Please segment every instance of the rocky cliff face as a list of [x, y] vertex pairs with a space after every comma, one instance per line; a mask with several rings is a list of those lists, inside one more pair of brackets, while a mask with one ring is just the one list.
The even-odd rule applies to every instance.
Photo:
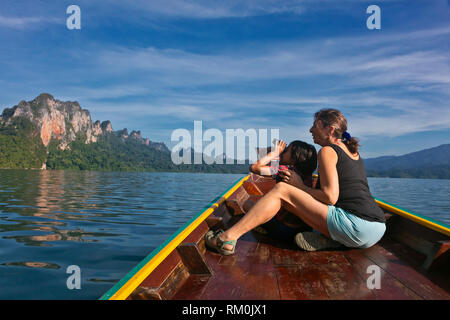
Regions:
[[125, 139], [133, 138], [139, 141], [144, 145], [156, 147], [161, 150], [168, 149], [164, 144], [158, 143], [152, 143], [150, 140], [142, 138], [140, 131], [132, 131], [129, 136], [127, 129], [114, 132], [110, 121], [97, 121], [93, 124], [89, 111], [81, 108], [78, 102], [64, 102], [57, 100], [50, 94], [43, 93], [31, 101], [22, 101], [17, 105], [11, 108], [6, 108], [3, 112], [0, 118], [0, 124], [6, 125], [10, 124], [15, 117], [26, 117], [37, 126], [43, 144], [47, 147], [52, 139], [59, 141], [59, 148], [63, 150], [69, 148], [69, 143], [75, 140], [78, 134], [83, 134], [86, 144], [96, 142], [100, 135], [109, 134], [114, 134]]
[[59, 148], [66, 149], [71, 141], [75, 140], [77, 134], [83, 132], [86, 136], [85, 144], [97, 141], [97, 136], [102, 133], [99, 121], [94, 124], [92, 123], [90, 114], [88, 110], [82, 109], [78, 102], [63, 102], [55, 99], [49, 94], [42, 94], [30, 102], [22, 101], [16, 106], [12, 108], [4, 110], [2, 116], [4, 124], [8, 125], [13, 118], [22, 116], [27, 118], [37, 125], [42, 142], [47, 147], [52, 138], [60, 141]]

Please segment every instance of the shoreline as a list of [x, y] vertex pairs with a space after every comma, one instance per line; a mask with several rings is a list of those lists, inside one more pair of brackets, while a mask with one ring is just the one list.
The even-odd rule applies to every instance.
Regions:
[[[184, 170], [178, 171], [170, 171], [148, 170], [88, 170], [82, 169], [78, 170], [74, 169], [49, 169], [27, 168], [0, 168], [0, 170], [11, 170], [34, 171], [44, 171], [55, 172], [59, 171], [82, 172], [119, 172], [142, 173], [181, 173], [204, 174], [247, 174], [248, 172], [236, 173], [230, 172], [217, 172], [195, 171], [188, 171]], [[450, 178], [444, 177], [435, 177], [431, 178], [427, 177], [407, 177], [385, 176], [381, 176], [367, 175], [367, 178], [378, 178], [401, 179], [409, 179], [432, 180], [450, 180]]]

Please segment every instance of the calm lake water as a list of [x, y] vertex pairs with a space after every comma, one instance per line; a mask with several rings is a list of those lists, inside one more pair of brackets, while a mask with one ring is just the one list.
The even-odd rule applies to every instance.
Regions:
[[[0, 299], [98, 299], [138, 263], [194, 215], [204, 209], [207, 204], [225, 191], [243, 175], [225, 174], [151, 173], [48, 171], [0, 170], [0, 288]], [[369, 183], [374, 196], [396, 205], [450, 224], [450, 180], [434, 180], [369, 178]], [[69, 265], [78, 265], [81, 270], [81, 290], [68, 290], [66, 283], [69, 276], [66, 272]]]

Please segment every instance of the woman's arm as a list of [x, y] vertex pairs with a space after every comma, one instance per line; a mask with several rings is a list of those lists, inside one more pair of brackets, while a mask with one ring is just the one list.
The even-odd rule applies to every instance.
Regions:
[[283, 152], [286, 147], [286, 143], [280, 139], [278, 147], [278, 153], [277, 150], [269, 152], [268, 154], [260, 159], [255, 163], [250, 166], [250, 172], [260, 175], [267, 176], [272, 176], [270, 168], [271, 167], [266, 164], [270, 164], [271, 161], [279, 157], [279, 155]]
[[314, 189], [304, 185], [301, 178], [294, 172], [284, 171], [280, 171], [283, 181], [291, 184], [299, 188], [313, 196], [317, 200], [328, 205], [334, 205], [337, 201], [339, 197], [339, 181], [336, 166], [338, 158], [337, 154], [331, 147], [325, 146], [319, 151], [318, 155], [320, 182], [320, 189]]

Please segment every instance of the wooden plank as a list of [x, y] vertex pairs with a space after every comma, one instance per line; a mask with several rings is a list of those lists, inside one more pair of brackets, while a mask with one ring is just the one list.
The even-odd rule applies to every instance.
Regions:
[[[416, 300], [423, 299], [383, 269], [380, 268], [380, 289], [371, 289], [377, 300]], [[369, 259], [362, 253], [365, 250], [357, 249], [352, 250], [347, 250], [343, 252], [345, 257], [347, 258], [362, 280], [367, 282], [370, 275], [367, 272], [369, 266], [376, 265], [375, 262]]]
[[[246, 238], [248, 244], [245, 254], [241, 254], [236, 260], [235, 265], [247, 270], [247, 274], [245, 286], [242, 287], [241, 295], [240, 299], [251, 300], [276, 300], [280, 299], [277, 277], [275, 269], [271, 260], [269, 248], [263, 243], [259, 242], [252, 242], [256, 240], [251, 233]], [[257, 245], [255, 249], [255, 244]]]
[[241, 186], [230, 195], [227, 200], [235, 200], [239, 202], [241, 202], [247, 198], [248, 198], [248, 195], [244, 187], [242, 186]]
[[274, 265], [278, 266], [282, 265], [285, 266], [289, 265], [293, 265], [304, 268], [311, 265], [311, 261], [307, 252], [293, 246], [286, 247], [286, 243], [279, 241], [281, 242], [273, 242], [270, 248], [271, 257]]
[[445, 286], [445, 284], [439, 283], [434, 283], [429, 279], [429, 275], [421, 273], [420, 269], [421, 262], [413, 258], [413, 256], [419, 254], [399, 243], [394, 243], [390, 240], [383, 238], [378, 244], [370, 248], [364, 250], [363, 253], [366, 257], [373, 261], [379, 266], [389, 273], [404, 285], [413, 291], [423, 299], [429, 299], [433, 300], [438, 299], [450, 299], [450, 295], [443, 289], [439, 286]]
[[330, 299], [375, 299], [374, 294], [367, 287], [366, 283], [358, 276], [356, 271], [347, 260], [341, 251], [318, 251], [314, 252], [309, 252], [309, 256], [319, 272], [320, 279]]
[[264, 247], [259, 247], [258, 241], [250, 231], [241, 237], [237, 243], [234, 256], [222, 256], [216, 253], [210, 251], [206, 254], [207, 260], [214, 272], [214, 276], [209, 280], [200, 299], [255, 299], [259, 300], [272, 299], [280, 299], [276, 274], [269, 255], [269, 251]]
[[212, 275], [213, 272], [207, 263], [203, 255], [200, 251], [198, 247], [195, 243], [183, 243], [177, 247], [177, 251], [178, 251], [181, 257], [184, 264], [188, 269], [190, 274], [199, 274]]
[[213, 211], [213, 215], [217, 217], [221, 217], [223, 220], [224, 222], [227, 218], [231, 217], [231, 214], [227, 208], [224, 201], [224, 203], [223, 203]]
[[210, 276], [200, 275], [191, 275], [184, 283], [177, 292], [172, 298], [172, 300], [198, 300], [201, 296], [209, 280], [210, 280]]
[[276, 275], [274, 269], [270, 270], [271, 264], [260, 264], [253, 262], [252, 268], [252, 256], [247, 261], [240, 258], [231, 264], [229, 259], [222, 263], [216, 265], [214, 269], [214, 274], [208, 282], [201, 297], [202, 300], [207, 299], [221, 300], [246, 299], [258, 300], [273, 299], [279, 299], [278, 285]]
[[440, 269], [441, 270], [450, 270], [450, 241], [438, 241], [435, 245], [433, 251], [429, 253], [426, 260], [423, 265], [424, 268], [431, 271]]
[[260, 195], [252, 195], [242, 203], [242, 208], [246, 214], [254, 205], [255, 205], [257, 201], [258, 201], [263, 197]]
[[230, 211], [232, 215], [236, 216], [237, 215], [241, 215], [245, 213], [245, 211], [242, 205], [244, 203], [234, 199], [227, 199], [225, 202], [227, 207]]
[[246, 279], [246, 271], [234, 265], [223, 264], [221, 265], [217, 264], [214, 269], [214, 276], [210, 278], [200, 298], [202, 300], [230, 300], [239, 299], [242, 291], [242, 287], [245, 283]]
[[189, 272], [184, 264], [180, 262], [177, 265], [159, 287], [148, 286], [144, 284], [139, 285], [129, 296], [130, 300], [170, 300], [173, 296], [183, 284], [189, 276]]
[[187, 279], [189, 276], [189, 272], [187, 268], [183, 263], [179, 263], [177, 266], [161, 286], [158, 291], [161, 295], [162, 299], [167, 300], [171, 299], [173, 296]]
[[269, 179], [265, 180], [256, 182], [256, 185], [261, 192], [263, 193], [261, 194], [266, 194], [273, 189], [276, 184], [276, 181], [273, 179]]
[[246, 181], [256, 182], [265, 180], [266, 178], [263, 176], [252, 173], [251, 172], [249, 179]]
[[247, 300], [280, 300], [280, 295], [278, 287], [277, 275], [273, 266], [268, 270], [269, 265], [267, 265], [263, 268], [259, 268], [255, 270], [254, 268], [250, 268], [248, 273], [246, 275], [245, 286], [242, 287], [240, 299]]
[[[230, 196], [225, 202], [226, 205], [232, 215], [240, 215], [244, 213], [245, 212], [242, 207], [242, 205], [244, 202], [248, 197], [249, 196], [246, 190], [243, 186], [241, 186], [232, 194]], [[252, 182], [243, 182], [246, 183], [254, 183]]]
[[224, 229], [225, 227], [224, 222], [223, 224], [223, 219], [224, 218], [213, 215], [210, 215], [205, 221], [210, 229], [215, 230], [220, 229]]
[[176, 267], [181, 261], [181, 258], [178, 252], [174, 250], [159, 264], [147, 278], [143, 280], [139, 286], [148, 287], [160, 287], [170, 274]]
[[448, 240], [448, 237], [436, 231], [429, 229], [424, 226], [402, 217], [397, 216], [394, 223], [387, 228], [387, 234], [393, 239], [406, 245], [414, 250], [419, 252], [427, 256], [431, 255], [436, 252], [434, 250], [437, 242]]
[[289, 265], [279, 265], [275, 267], [277, 275], [281, 300], [295, 300], [306, 299], [323, 300], [329, 298], [324, 287], [323, 286], [320, 279], [319, 271], [315, 266]]
[[245, 181], [243, 184], [244, 189], [245, 189], [249, 196], [254, 195], [264, 195], [264, 193], [258, 188], [256, 183], [249, 181]]
[[126, 300], [163, 300], [159, 291], [160, 290], [159, 286], [158, 288], [150, 287], [137, 287], [132, 293]]
[[182, 242], [183, 243], [199, 243], [203, 238], [206, 233], [209, 229], [209, 227], [205, 220], [203, 222], [199, 224], [199, 226], [190, 233]]
[[222, 203], [219, 207], [214, 210], [213, 214], [214, 216], [222, 218], [222, 225], [225, 226], [223, 229], [227, 226], [229, 222], [233, 217], [231, 210], [229, 210], [225, 203]]

